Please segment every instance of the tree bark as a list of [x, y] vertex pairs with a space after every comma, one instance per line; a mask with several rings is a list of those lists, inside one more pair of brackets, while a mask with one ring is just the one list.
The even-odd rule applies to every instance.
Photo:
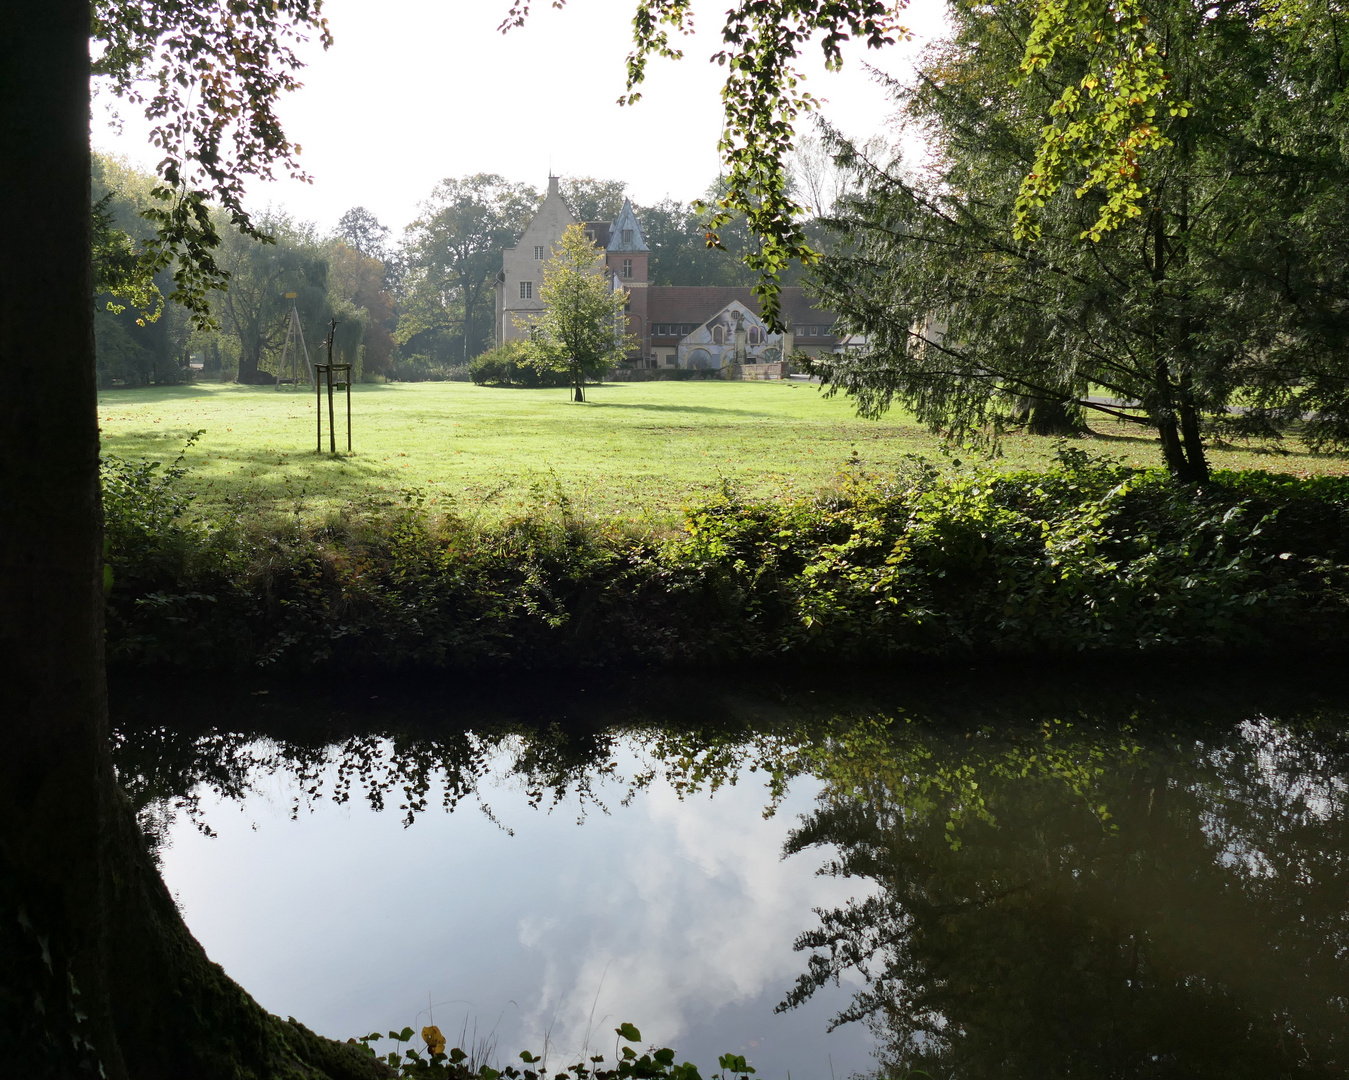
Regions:
[[0, 398], [0, 702], [0, 1049], [0, 1073], [32, 1077], [105, 1074], [109, 1079], [381, 1076], [373, 1059], [269, 1015], [210, 961], [182, 922], [148, 855], [134, 817], [115, 783], [110, 754], [103, 658], [103, 592], [90, 240], [89, 59], [90, 0], [50, 0], [39, 9], [18, 0], [0, 0], [0, 200], [13, 217], [0, 236], [0, 361], [7, 380]]
[[260, 385], [274, 381], [273, 377], [264, 372], [259, 371], [261, 356], [261, 346], [254, 342], [241, 349], [239, 367], [236, 379], [239, 384]]
[[1066, 403], [1039, 398], [1022, 398], [1020, 418], [1024, 420], [1028, 434], [1039, 436], [1074, 436], [1083, 434], [1087, 429], [1080, 416], [1080, 409], [1070, 408]]
[[[18, 907], [49, 946], [54, 968], [46, 985], [33, 988], [0, 1022], [29, 1034], [61, 1071], [75, 1068], [86, 1051], [65, 1049], [75, 1006], [63, 1001], [53, 1015], [36, 1012], [32, 995], [59, 993], [59, 980], [71, 972], [90, 1019], [87, 1031], [111, 1077], [125, 1076], [108, 1007], [104, 924], [90, 914], [104, 905], [107, 879], [99, 793], [111, 783], [101, 656], [102, 622], [94, 369], [87, 98], [89, 10], [88, 0], [55, 0], [40, 13], [6, 0], [0, 50], [0, 193], [15, 217], [0, 235], [0, 361], [7, 379], [0, 401], [0, 502], [6, 518], [0, 537], [0, 719], [6, 751], [0, 755], [0, 865], [10, 884], [5, 901]], [[7, 923], [20, 917], [9, 909], [0, 915]]]
[[1198, 411], [1194, 405], [1188, 376], [1183, 374], [1181, 380], [1181, 400], [1179, 406], [1179, 427], [1185, 458], [1185, 481], [1192, 483], [1207, 483], [1210, 478], [1210, 472], [1203, 444]]

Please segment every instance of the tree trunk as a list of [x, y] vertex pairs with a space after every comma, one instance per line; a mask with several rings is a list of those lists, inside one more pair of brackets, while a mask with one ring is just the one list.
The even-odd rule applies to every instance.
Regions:
[[186, 928], [151, 863], [130, 808], [116, 786], [110, 759], [103, 660], [101, 536], [90, 249], [89, 62], [90, 0], [50, 0], [39, 10], [15, 0], [1, 0], [0, 60], [0, 201], [13, 216], [0, 235], [0, 361], [7, 380], [0, 405], [0, 724], [0, 1022], [1, 1072], [25, 1076], [98, 1075], [98, 1063], [108, 1078], [379, 1076], [374, 1060], [269, 1015], [211, 963]]
[[1203, 445], [1198, 412], [1194, 404], [1188, 375], [1183, 374], [1181, 380], [1181, 400], [1179, 408], [1179, 426], [1186, 463], [1186, 482], [1195, 483], [1207, 483], [1210, 478], [1210, 472]]
[[236, 379], [239, 384], [261, 385], [275, 381], [272, 376], [259, 370], [261, 358], [261, 343], [254, 341], [241, 348], [240, 353], [239, 367]]
[[[28, 1037], [3, 1043], [70, 1072], [88, 1052], [69, 1043], [77, 1031], [97, 1044], [112, 1077], [123, 1075], [108, 1006], [103, 925], [92, 914], [103, 904], [106, 880], [99, 794], [111, 782], [101, 658], [100, 532], [93, 350], [93, 288], [89, 249], [91, 226], [87, 118], [89, 4], [86, 0], [57, 0], [39, 13], [6, 2], [0, 61], [0, 193], [15, 217], [0, 235], [0, 361], [8, 383], [0, 397], [0, 501], [6, 519], [0, 535], [0, 725], [6, 750], [0, 756], [0, 872], [5, 879], [3, 920], [10, 934], [20, 918], [33, 924], [31, 948], [45, 936], [52, 961], [51, 977], [5, 1001], [0, 1026]], [[59, 987], [69, 970], [76, 981], [90, 1023], [75, 1025], [76, 1004]]]
[[467, 365], [471, 359], [470, 335], [471, 331], [471, 307], [468, 301], [468, 296], [466, 288], [462, 293], [464, 297], [463, 340], [463, 362]]
[[1022, 398], [1018, 412], [1019, 418], [1025, 423], [1028, 434], [1039, 436], [1075, 436], [1083, 434], [1087, 428], [1081, 417], [1079, 408], [1069, 406], [1066, 402], [1037, 398]]
[[1157, 393], [1162, 402], [1153, 412], [1167, 468], [1173, 478], [1183, 483], [1206, 483], [1211, 477], [1202, 441], [1197, 411], [1183, 386], [1179, 406], [1171, 398], [1172, 391], [1166, 364], [1159, 361], [1157, 367]]

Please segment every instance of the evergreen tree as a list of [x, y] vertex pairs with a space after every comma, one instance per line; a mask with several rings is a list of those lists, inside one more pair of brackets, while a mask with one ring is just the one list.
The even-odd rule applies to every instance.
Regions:
[[1082, 79], [1088, 58], [1061, 51], [1052, 63], [1023, 78], [1020, 66], [1028, 16], [1020, 9], [962, 2], [952, 5], [952, 41], [929, 57], [907, 105], [910, 121], [930, 131], [938, 151], [934, 167], [918, 174], [882, 167], [835, 138], [834, 146], [866, 181], [865, 194], [846, 200], [835, 222], [844, 243], [818, 270], [822, 298], [866, 344], [817, 366], [832, 388], [852, 394], [865, 415], [878, 415], [897, 400], [935, 428], [979, 433], [1025, 418], [1028, 404], [1107, 414], [1157, 431], [1170, 472], [1184, 481], [1206, 480], [1205, 431], [1215, 429], [1274, 435], [1306, 416], [1313, 443], [1343, 442], [1349, 399], [1349, 297], [1344, 268], [1349, 168], [1336, 127], [1314, 116], [1313, 101], [1329, 104], [1340, 92], [1295, 44], [1234, 8], [1215, 11], [1187, 0], [1159, 5], [1152, 16], [1169, 42], [1168, 64], [1183, 96], [1195, 105], [1163, 120], [1165, 145], [1153, 153], [1151, 189], [1143, 209], [1110, 232], [1096, 229], [1109, 192], [1059, 186], [1036, 212], [1041, 235], [1032, 242], [1017, 236], [1016, 203], [1062, 89]]

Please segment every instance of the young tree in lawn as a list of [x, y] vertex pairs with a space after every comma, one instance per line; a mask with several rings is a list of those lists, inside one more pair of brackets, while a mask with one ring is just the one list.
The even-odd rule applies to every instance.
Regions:
[[603, 254], [587, 236], [582, 224], [568, 227], [544, 267], [539, 296], [546, 305], [523, 349], [526, 361], [540, 370], [564, 371], [569, 375], [574, 402], [584, 401], [584, 384], [588, 378], [597, 378], [623, 359], [630, 345], [621, 328], [625, 324], [626, 291], [615, 287], [604, 265]]

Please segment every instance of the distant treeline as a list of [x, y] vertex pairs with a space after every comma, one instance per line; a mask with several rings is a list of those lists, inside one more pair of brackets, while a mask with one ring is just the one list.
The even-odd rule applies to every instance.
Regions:
[[[287, 338], [293, 299], [310, 355], [316, 356], [331, 320], [336, 320], [335, 359], [353, 364], [362, 379], [468, 378], [468, 363], [492, 345], [494, 285], [504, 247], [513, 245], [542, 200], [538, 190], [491, 174], [443, 180], [430, 192], [418, 218], [398, 238], [362, 206], [349, 210], [329, 233], [274, 210], [258, 217], [269, 244], [243, 235], [221, 216], [215, 223], [222, 241], [214, 257], [229, 277], [228, 288], [212, 296], [213, 329], [194, 328], [187, 312], [169, 301], [156, 318], [153, 305], [106, 293], [97, 297], [97, 355], [100, 386], [170, 384], [185, 381], [196, 369], [202, 378], [264, 383], [276, 379]], [[651, 253], [649, 276], [658, 285], [750, 285], [754, 278], [741, 259], [750, 241], [741, 221], [719, 230], [724, 251], [706, 246], [707, 218], [688, 203], [669, 198], [637, 209]], [[155, 208], [154, 179], [113, 158], [95, 154], [92, 191], [97, 207], [96, 261], [123, 258], [154, 231], [142, 212]], [[564, 177], [561, 188], [575, 214], [582, 220], [612, 220], [620, 210], [626, 186], [622, 181]], [[829, 165], [801, 156], [808, 189], [820, 185]], [[158, 273], [155, 283], [164, 298], [172, 291], [172, 268]], [[800, 282], [799, 266], [783, 276], [787, 285]], [[823, 225], [809, 226], [825, 244]], [[715, 186], [705, 196], [715, 201]]]
[[416, 503], [309, 524], [293, 519], [198, 519], [189, 515], [182, 471], [110, 460], [104, 468], [110, 572], [106, 645], [113, 669], [255, 671], [545, 670], [603, 666], [700, 667], [783, 660], [884, 663], [935, 657], [1115, 654], [1122, 657], [1283, 650], [1311, 653], [1342, 649], [1349, 626], [1349, 479], [1225, 472], [1200, 490], [1168, 483], [1164, 473], [1092, 462], [1069, 450], [1059, 466], [1044, 473], [965, 472], [951, 478], [922, 463], [896, 478], [845, 477], [832, 494], [757, 504], [730, 491], [688, 512], [683, 533], [659, 538], [575, 516], [561, 494], [504, 524], [487, 528], [452, 515], [431, 517]]

